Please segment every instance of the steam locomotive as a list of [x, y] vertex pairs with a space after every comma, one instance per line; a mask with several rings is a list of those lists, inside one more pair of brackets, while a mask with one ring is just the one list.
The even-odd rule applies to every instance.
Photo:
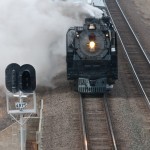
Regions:
[[85, 24], [82, 26], [71, 27], [68, 31], [66, 37], [66, 51], [67, 73], [67, 79], [70, 80], [74, 80], [75, 86], [75, 90], [81, 93], [88, 93], [92, 94], [97, 93], [104, 93], [109, 90], [113, 87], [113, 85], [118, 78], [118, 74], [117, 51], [117, 40], [116, 33], [111, 22], [109, 17], [103, 14], [102, 18], [97, 19], [95, 18], [86, 18], [85, 20]]

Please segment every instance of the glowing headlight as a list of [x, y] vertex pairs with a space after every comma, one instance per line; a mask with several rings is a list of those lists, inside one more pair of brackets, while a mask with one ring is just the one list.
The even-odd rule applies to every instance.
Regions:
[[90, 41], [89, 45], [90, 49], [95, 49], [96, 43], [94, 41]]
[[88, 28], [90, 30], [95, 30], [96, 28], [94, 24], [90, 24]]

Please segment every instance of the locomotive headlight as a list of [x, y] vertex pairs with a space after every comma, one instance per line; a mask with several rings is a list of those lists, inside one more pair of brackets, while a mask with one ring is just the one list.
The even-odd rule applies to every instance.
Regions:
[[90, 41], [89, 45], [90, 49], [93, 49], [91, 50], [95, 49], [96, 43], [94, 41]]

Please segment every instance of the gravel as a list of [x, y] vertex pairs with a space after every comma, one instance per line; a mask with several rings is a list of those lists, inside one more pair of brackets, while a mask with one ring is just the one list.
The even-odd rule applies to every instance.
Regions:
[[[119, 79], [116, 84], [114, 89], [110, 95], [111, 99], [109, 104], [112, 111], [113, 124], [114, 126], [118, 141], [119, 145], [119, 149], [130, 150], [149, 150], [150, 148], [150, 117], [149, 112], [150, 112], [146, 105], [146, 104], [135, 84], [131, 73], [129, 73], [129, 68], [126, 64], [126, 60], [121, 54], [119, 57]], [[145, 6], [149, 4], [147, 1], [144, 3], [138, 0], [132, 0], [129, 2], [123, 0], [119, 0], [120, 3], [123, 9], [127, 15], [129, 21], [134, 28], [133, 28], [138, 36], [138, 37], [144, 46], [144, 47], [147, 51], [147, 53], [149, 53], [148, 49], [150, 46], [149, 38], [150, 34], [146, 37], [145, 35], [150, 32], [147, 27], [148, 27], [148, 19], [146, 20], [143, 19], [144, 11], [147, 13], [147, 10], [139, 10]], [[122, 53], [122, 49], [120, 49], [120, 53]], [[150, 15], [150, 10], [149, 13]]]
[[72, 87], [66, 79], [65, 73], [60, 75], [55, 78], [55, 82], [57, 83], [57, 88], [51, 91], [47, 99], [44, 99], [44, 105], [45, 103], [44, 110], [44, 127], [43, 134], [44, 138], [43, 142], [44, 150], [78, 150], [82, 149], [81, 140], [81, 136], [80, 117], [79, 94], [74, 92], [72, 89]]

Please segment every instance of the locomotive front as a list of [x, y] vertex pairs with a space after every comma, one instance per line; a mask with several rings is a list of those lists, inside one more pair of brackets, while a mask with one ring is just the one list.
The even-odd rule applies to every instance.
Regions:
[[68, 80], [74, 80], [75, 82], [75, 88], [78, 92], [83, 93], [103, 93], [107, 91], [114, 83], [117, 78], [117, 50], [116, 45], [117, 47], [116, 38], [116, 34], [110, 22], [108, 17], [102, 17], [101, 19], [89, 18], [85, 19], [85, 23], [83, 27], [78, 27], [70, 28], [67, 33], [67, 39], [66, 37], [67, 45], [67, 54], [66, 58], [67, 64], [67, 76]]

